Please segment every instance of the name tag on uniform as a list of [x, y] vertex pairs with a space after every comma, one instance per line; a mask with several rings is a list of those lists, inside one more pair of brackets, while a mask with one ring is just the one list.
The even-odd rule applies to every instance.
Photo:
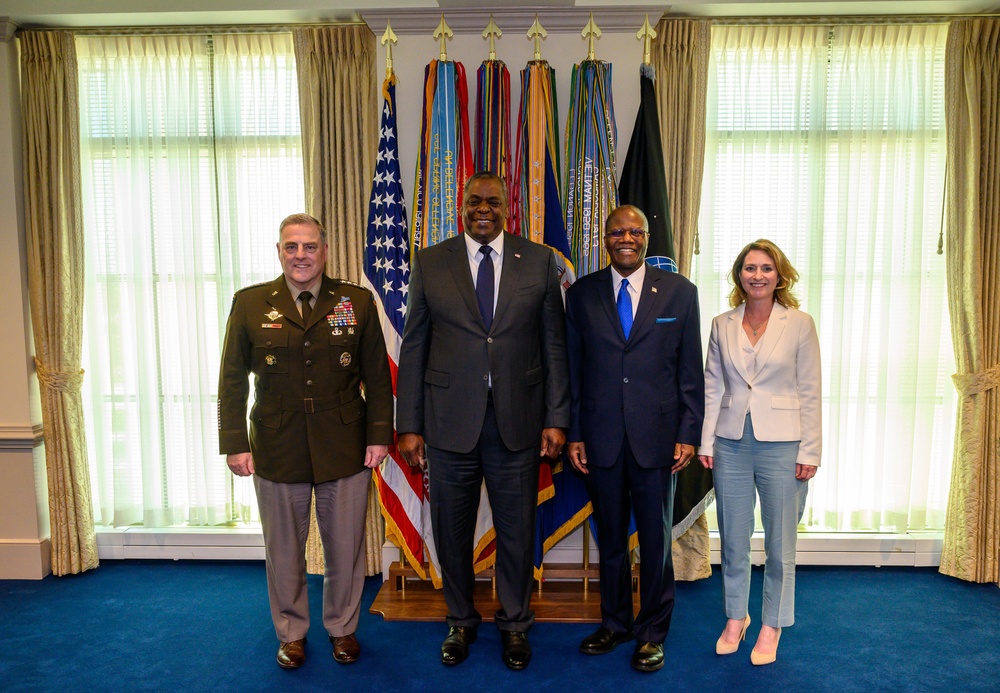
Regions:
[[283, 325], [279, 323], [262, 323], [261, 327], [267, 329], [279, 329], [283, 327]]
[[676, 322], [677, 318], [673, 317], [669, 317], [667, 318], [656, 318], [655, 322], [658, 324], [669, 323], [671, 323]]

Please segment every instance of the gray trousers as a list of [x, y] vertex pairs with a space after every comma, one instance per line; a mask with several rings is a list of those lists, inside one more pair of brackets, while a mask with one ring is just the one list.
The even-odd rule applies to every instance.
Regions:
[[266, 573], [271, 613], [278, 641], [288, 642], [304, 638], [309, 630], [309, 609], [306, 578], [305, 548], [309, 525], [312, 493], [315, 489], [317, 521], [323, 546], [325, 565], [323, 596], [323, 623], [329, 635], [338, 637], [354, 633], [358, 624], [365, 573], [364, 549], [367, 502], [371, 473], [368, 469], [355, 475], [320, 484], [271, 482], [255, 475], [254, 480], [262, 524], [266, 559]]
[[775, 628], [791, 626], [794, 622], [794, 599], [797, 528], [805, 507], [809, 482], [795, 479], [795, 468], [799, 442], [763, 442], [755, 439], [751, 419], [748, 413], [742, 440], [716, 439], [713, 473], [721, 544], [721, 565], [726, 616], [730, 619], [742, 619], [747, 615], [751, 575], [751, 538], [754, 528], [754, 506], [759, 493], [766, 555], [763, 592], [762, 623]]

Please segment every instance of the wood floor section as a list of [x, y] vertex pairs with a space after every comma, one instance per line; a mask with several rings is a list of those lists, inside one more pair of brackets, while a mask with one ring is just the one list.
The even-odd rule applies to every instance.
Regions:
[[[558, 582], [546, 581], [541, 591], [535, 590], [532, 596], [531, 604], [537, 622], [600, 623], [600, 596], [597, 583], [592, 581], [588, 590], [584, 592], [583, 581]], [[442, 591], [436, 589], [427, 581], [408, 580], [404, 590], [397, 589], [393, 580], [384, 582], [369, 612], [382, 615], [386, 621], [444, 621], [447, 611]], [[500, 608], [496, 594], [493, 590], [491, 581], [477, 580], [474, 595], [475, 605], [485, 621], [492, 621], [494, 613]], [[633, 598], [638, 609], [638, 594]]]

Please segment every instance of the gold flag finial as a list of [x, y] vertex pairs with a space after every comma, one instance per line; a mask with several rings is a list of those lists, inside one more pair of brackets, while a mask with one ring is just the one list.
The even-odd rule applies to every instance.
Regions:
[[444, 17], [444, 14], [442, 13], [440, 22], [433, 35], [434, 39], [439, 39], [440, 43], [440, 61], [447, 61], [446, 40], [453, 37], [453, 32], [447, 24]]
[[652, 39], [656, 39], [657, 33], [650, 24], [648, 18], [647, 14], [643, 25], [636, 34], [636, 38], [643, 41], [643, 53], [642, 64], [646, 65], [650, 65], [651, 43]]
[[502, 32], [496, 24], [491, 13], [489, 22], [482, 34], [483, 38], [489, 40], [489, 61], [496, 61], [495, 39], [502, 36]]
[[540, 23], [536, 13], [534, 22], [529, 29], [527, 33], [528, 39], [534, 41], [534, 53], [533, 60], [537, 61], [541, 61], [541, 39], [547, 37], [547, 33]]
[[393, 69], [392, 48], [398, 41], [397, 37], [392, 30], [388, 19], [386, 29], [380, 40], [381, 44], [386, 48], [386, 77], [391, 76]]
[[589, 21], [582, 31], [582, 37], [588, 39], [588, 53], [587, 60], [591, 61], [595, 60], [594, 40], [601, 37], [602, 33], [601, 31], [594, 22], [593, 13], [591, 12], [589, 17]]

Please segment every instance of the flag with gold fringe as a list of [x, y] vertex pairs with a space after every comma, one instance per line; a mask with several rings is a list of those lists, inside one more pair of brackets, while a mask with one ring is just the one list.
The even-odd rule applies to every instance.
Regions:
[[[419, 250], [456, 235], [462, 230], [461, 205], [465, 182], [471, 174], [473, 162], [468, 119], [468, 89], [464, 66], [459, 62], [433, 59], [425, 69], [421, 131], [415, 171], [413, 216], [409, 242], [411, 256]], [[435, 587], [441, 587], [440, 570], [434, 546], [427, 488], [424, 484], [421, 523], [423, 557], [429, 567], [430, 577]], [[487, 530], [483, 529], [475, 535], [480, 538]], [[414, 565], [415, 570], [422, 574], [423, 570]]]
[[[558, 186], [558, 171], [559, 165], [557, 128], [558, 118], [554, 72], [545, 60], [530, 61], [521, 72], [521, 100], [518, 117], [511, 219], [512, 231], [553, 248], [563, 288], [567, 288], [575, 279]], [[542, 471], [550, 473], [551, 485], [548, 495], [543, 496], [540, 487], [535, 546], [535, 578], [543, 579], [542, 564], [545, 552], [579, 525], [590, 514], [590, 506], [582, 480], [572, 473], [568, 465], [561, 462], [552, 468], [542, 464]]]
[[[395, 77], [394, 73], [383, 82], [384, 103], [382, 108], [379, 145], [369, 204], [363, 283], [374, 295], [387, 350], [395, 395], [398, 356], [402, 338], [409, 273], [409, 252], [406, 212], [399, 166], [395, 94]], [[429, 510], [425, 472], [407, 465], [393, 444], [388, 458], [375, 470], [374, 477], [385, 525], [386, 538], [394, 542], [402, 551], [407, 561], [423, 579], [427, 577], [423, 564], [437, 564], [428, 518]], [[429, 544], [425, 546], [425, 538], [429, 538]]]

